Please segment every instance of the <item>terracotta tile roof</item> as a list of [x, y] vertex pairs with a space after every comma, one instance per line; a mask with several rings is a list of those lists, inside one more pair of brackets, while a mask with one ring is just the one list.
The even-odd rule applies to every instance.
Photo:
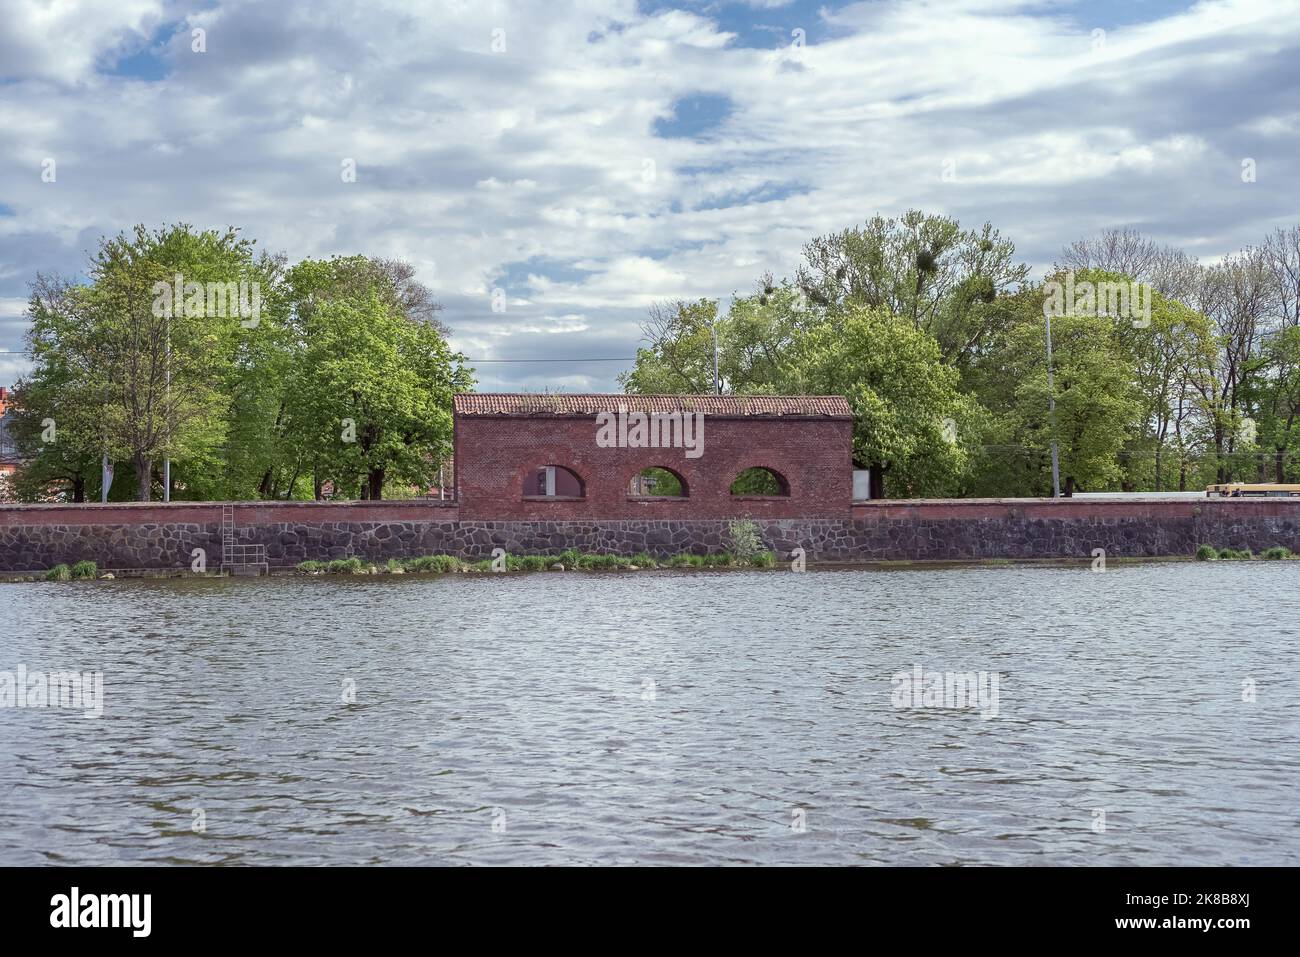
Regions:
[[844, 396], [783, 396], [761, 395], [751, 396], [586, 394], [533, 394], [465, 393], [454, 395], [454, 412], [459, 415], [534, 415], [589, 416], [604, 412], [617, 412], [621, 406], [628, 410], [652, 413], [697, 412], [726, 417], [751, 417], [810, 416], [851, 419], [851, 411]]

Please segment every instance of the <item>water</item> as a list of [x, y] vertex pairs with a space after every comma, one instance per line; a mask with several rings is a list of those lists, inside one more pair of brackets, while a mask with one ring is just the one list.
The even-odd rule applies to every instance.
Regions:
[[[567, 574], [497, 577], [123, 581], [0, 585], [0, 670], [102, 670], [105, 714], [96, 720], [67, 709], [0, 708], [0, 864], [429, 864], [725, 863], [802, 864], [1294, 864], [1300, 861], [1300, 726], [1299, 563], [1150, 564], [1091, 573], [1081, 568], [1001, 567], [882, 571]], [[894, 709], [891, 676], [920, 663], [925, 669], [999, 672], [998, 716], [985, 720], [977, 709]], [[1254, 680], [1256, 701], [1242, 701], [1246, 679]]]

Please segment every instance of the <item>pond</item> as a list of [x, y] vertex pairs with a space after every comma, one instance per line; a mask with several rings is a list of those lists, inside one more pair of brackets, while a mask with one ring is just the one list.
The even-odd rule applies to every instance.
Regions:
[[1300, 562], [1114, 565], [1102, 575], [1080, 567], [1015, 566], [888, 570], [574, 573], [488, 576], [134, 580], [0, 585], [0, 672], [36, 681], [52, 672], [100, 673], [102, 700], [0, 707], [0, 864], [883, 864], [1255, 865], [1300, 863]]

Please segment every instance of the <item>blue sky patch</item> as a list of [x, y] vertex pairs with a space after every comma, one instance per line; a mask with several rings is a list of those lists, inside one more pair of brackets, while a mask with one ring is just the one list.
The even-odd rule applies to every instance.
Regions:
[[642, 0], [639, 9], [643, 14], [652, 15], [670, 10], [683, 10], [713, 20], [721, 31], [734, 34], [731, 46], [740, 48], [767, 49], [789, 46], [793, 40], [792, 32], [796, 29], [804, 30], [804, 43], [814, 43], [830, 35], [823, 20], [823, 14], [850, 5], [850, 0], [796, 0], [781, 6], [765, 8], [741, 2], [717, 2], [713, 0], [678, 0], [674, 3], [663, 0]]
[[655, 119], [654, 135], [664, 138], [698, 139], [717, 129], [734, 110], [734, 105], [728, 96], [710, 93], [700, 93], [675, 100], [672, 106], [673, 113], [672, 117]]
[[1183, 12], [1193, 5], [1187, 0], [1088, 0], [1080, 1], [1059, 9], [1045, 8], [1044, 12], [1049, 14], [1064, 13], [1084, 26], [1112, 29], [1123, 26], [1144, 23]]
[[174, 22], [161, 26], [146, 42], [132, 46], [109, 67], [100, 71], [108, 75], [147, 81], [162, 81], [170, 72], [170, 68], [165, 58], [166, 44], [180, 26]]
[[765, 183], [753, 189], [736, 191], [713, 196], [693, 206], [696, 211], [713, 210], [747, 206], [781, 200], [792, 196], [807, 195], [813, 192], [812, 188], [806, 184], [791, 182], [789, 183]]
[[580, 282], [590, 275], [592, 271], [579, 269], [568, 262], [544, 256], [536, 256], [523, 260], [519, 260], [503, 264], [498, 272], [494, 274], [493, 282], [513, 294], [522, 294], [526, 289], [527, 280], [530, 275], [541, 276], [558, 283], [573, 283]]

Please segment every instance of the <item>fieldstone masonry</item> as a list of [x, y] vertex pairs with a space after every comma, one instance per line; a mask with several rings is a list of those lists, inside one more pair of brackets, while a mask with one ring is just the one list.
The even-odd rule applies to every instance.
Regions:
[[[1108, 557], [1188, 556], [1202, 543], [1259, 551], [1280, 544], [1300, 553], [1300, 501], [1276, 500], [1169, 499], [1125, 502], [1093, 500], [972, 500], [885, 502], [852, 506], [851, 517], [840, 519], [754, 519], [766, 544], [786, 561], [794, 547], [804, 548], [808, 561], [951, 560], [1061, 558], [1089, 559], [1094, 549], [1104, 548]], [[656, 557], [727, 550], [730, 524], [725, 520], [461, 521], [455, 504], [434, 502], [292, 503], [235, 504], [236, 542], [265, 545], [270, 566], [285, 569], [307, 559], [325, 560], [353, 556], [374, 561], [443, 553], [474, 559], [487, 557], [496, 546], [516, 554], [556, 555], [566, 549], [619, 554], [648, 553]], [[0, 572], [30, 572], [89, 558], [104, 570], [189, 569], [193, 548], [205, 548], [209, 571], [218, 570], [221, 560], [221, 503], [176, 503], [170, 504], [0, 506]]]

